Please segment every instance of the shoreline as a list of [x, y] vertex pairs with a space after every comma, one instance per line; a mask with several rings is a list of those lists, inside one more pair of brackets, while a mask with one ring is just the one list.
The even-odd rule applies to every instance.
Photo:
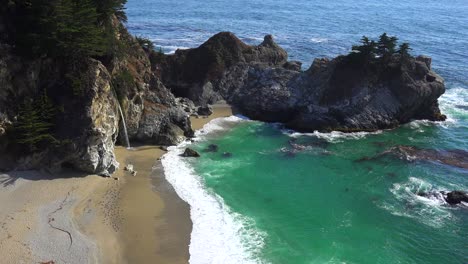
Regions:
[[[189, 246], [191, 240], [192, 224], [189, 205], [180, 198], [165, 177], [163, 168], [159, 159], [166, 153], [157, 146], [140, 146], [130, 149], [116, 146], [115, 153], [121, 168], [110, 178], [106, 178], [65, 170], [55, 175], [34, 171], [0, 173], [0, 241], [0, 253], [6, 263], [163, 263], [187, 263], [190, 257]], [[214, 118], [232, 116], [231, 106], [223, 105], [213, 105], [213, 114], [208, 117], [190, 118], [194, 130], [199, 130]], [[134, 176], [124, 169], [127, 164], [133, 164], [138, 174]]]
[[[188, 158], [180, 156], [186, 148], [191, 146], [192, 142], [184, 142], [176, 146], [170, 148], [168, 153], [162, 158], [167, 180], [171, 183], [179, 196], [190, 205], [193, 225], [190, 247], [190, 263], [197, 264], [217, 262], [229, 264], [246, 263], [258, 263], [262, 261], [257, 257], [258, 251], [253, 251], [243, 243], [245, 239], [262, 247], [264, 240], [263, 233], [251, 230], [245, 224], [244, 219], [240, 220], [238, 215], [232, 212], [221, 197], [212, 194], [210, 190], [204, 188], [203, 179], [197, 173], [191, 164], [190, 160], [195, 158]], [[211, 137], [220, 135], [240, 122], [245, 122], [245, 119], [232, 115], [225, 115], [224, 118], [214, 120], [196, 131], [194, 141], [202, 141]]]

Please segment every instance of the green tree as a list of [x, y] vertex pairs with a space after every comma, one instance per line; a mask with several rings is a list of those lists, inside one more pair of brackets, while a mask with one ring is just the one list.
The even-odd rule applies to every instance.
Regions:
[[97, 25], [98, 14], [96, 8], [90, 0], [59, 0], [55, 9], [55, 18], [51, 18], [55, 20], [55, 32], [53, 32], [53, 38], [56, 43], [57, 49], [57, 55], [66, 57], [71, 56], [101, 56], [106, 50], [106, 44], [103, 35], [103, 29]]
[[153, 42], [150, 39], [143, 37], [136, 36], [135, 38], [141, 47], [147, 50], [154, 50], [155, 47]]
[[363, 36], [360, 41], [361, 45], [354, 45], [352, 48], [353, 51], [360, 53], [363, 58], [366, 59], [371, 59], [375, 57], [376, 50], [377, 46], [375, 42], [375, 41], [369, 39], [368, 37], [364, 36]]
[[409, 51], [412, 50], [410, 47], [409, 43], [405, 43], [407, 42], [403, 43], [399, 46], [399, 48], [398, 53], [403, 57], [410, 57]]
[[127, 17], [125, 13], [125, 5], [127, 1], [128, 0], [93, 0], [97, 9], [98, 15], [99, 13], [99, 18], [101, 22], [105, 22], [107, 20], [113, 15], [115, 15], [120, 21], [125, 22], [127, 21]]
[[19, 55], [34, 57], [42, 56], [67, 57], [76, 55], [98, 57], [115, 51], [115, 33], [111, 22], [113, 14], [122, 21], [125, 21], [125, 6], [126, 0], [4, 0], [8, 2], [0, 4], [0, 22], [7, 28], [0, 38], [5, 40], [15, 47]]
[[377, 54], [383, 57], [387, 57], [390, 56], [396, 52], [396, 48], [398, 39], [394, 36], [390, 37], [385, 33], [384, 33], [379, 37], [379, 41], [377, 43]]
[[26, 103], [20, 107], [18, 118], [14, 125], [16, 142], [25, 147], [28, 152], [32, 153], [38, 151], [41, 144], [53, 144], [58, 141], [52, 136], [51, 131], [53, 125], [52, 121], [55, 115], [55, 109], [52, 104], [45, 91], [39, 97], [31, 103]]

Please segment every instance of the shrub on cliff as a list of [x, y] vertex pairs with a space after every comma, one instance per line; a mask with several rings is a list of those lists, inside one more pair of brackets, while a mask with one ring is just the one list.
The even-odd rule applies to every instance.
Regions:
[[155, 50], [154, 49], [155, 47], [153, 42], [149, 39], [144, 37], [138, 36], [135, 37], [135, 38], [138, 43], [141, 47], [147, 51]]

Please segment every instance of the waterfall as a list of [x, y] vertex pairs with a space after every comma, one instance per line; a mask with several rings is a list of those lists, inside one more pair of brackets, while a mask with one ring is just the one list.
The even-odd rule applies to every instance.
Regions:
[[123, 128], [125, 139], [127, 147], [127, 148], [131, 148], [129, 140], [128, 135], [126, 124], [122, 109], [120, 103], [117, 103], [118, 107], [121, 117]]

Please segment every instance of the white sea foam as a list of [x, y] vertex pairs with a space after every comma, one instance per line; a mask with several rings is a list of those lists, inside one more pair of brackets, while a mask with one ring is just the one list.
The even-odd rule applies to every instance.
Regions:
[[191, 47], [181, 46], [175, 46], [170, 45], [166, 46], [161, 46], [162, 49], [165, 54], [173, 54], [179, 49], [188, 49]]
[[205, 124], [203, 128], [195, 132], [195, 139], [193, 140], [197, 141], [204, 140], [207, 135], [212, 134], [216, 132], [225, 131], [234, 125], [240, 122], [245, 121], [249, 121], [249, 119], [245, 117], [240, 115], [235, 115], [237, 116], [233, 116], [222, 118], [217, 118], [210, 121], [209, 123]]
[[311, 38], [310, 41], [314, 43], [324, 43], [330, 41], [326, 38], [314, 37], [315, 38]]
[[[427, 225], [438, 228], [443, 226], [448, 219], [454, 217], [450, 211], [441, 192], [442, 190], [434, 186], [430, 183], [422, 179], [414, 177], [410, 177], [406, 182], [393, 184], [392, 188], [390, 188], [390, 192], [394, 195], [396, 202], [385, 202], [379, 206], [394, 215], [412, 218], [416, 219], [420, 222]], [[419, 195], [424, 192], [426, 196]]]
[[455, 125], [461, 120], [468, 120], [468, 88], [457, 87], [455, 88], [447, 89], [445, 93], [439, 99], [439, 103], [442, 113], [447, 115], [448, 119], [444, 124], [448, 126]]
[[[262, 261], [256, 259], [263, 245], [265, 234], [256, 229], [254, 221], [231, 211], [222, 198], [205, 188], [202, 178], [197, 174], [185, 158], [179, 156], [190, 143], [184, 142], [178, 146], [169, 148], [169, 152], [162, 158], [166, 178], [172, 185], [180, 197], [190, 205], [191, 217], [193, 224], [190, 247], [190, 263], [194, 264], [215, 263], [223, 264], [252, 263], [258, 263]], [[196, 132], [196, 136], [200, 139], [207, 134], [226, 129], [226, 125], [242, 121], [240, 117], [230, 117], [212, 120], [201, 130]]]
[[327, 133], [315, 131], [312, 133], [301, 133], [291, 130], [286, 130], [286, 129], [282, 131], [286, 134], [286, 135], [291, 137], [296, 138], [303, 136], [314, 136], [318, 138], [324, 139], [329, 142], [332, 143], [337, 143], [342, 142], [345, 140], [354, 140], [361, 139], [367, 136], [381, 134], [382, 132], [383, 131], [367, 132], [358, 132], [346, 133], [337, 131], [327, 132]]

